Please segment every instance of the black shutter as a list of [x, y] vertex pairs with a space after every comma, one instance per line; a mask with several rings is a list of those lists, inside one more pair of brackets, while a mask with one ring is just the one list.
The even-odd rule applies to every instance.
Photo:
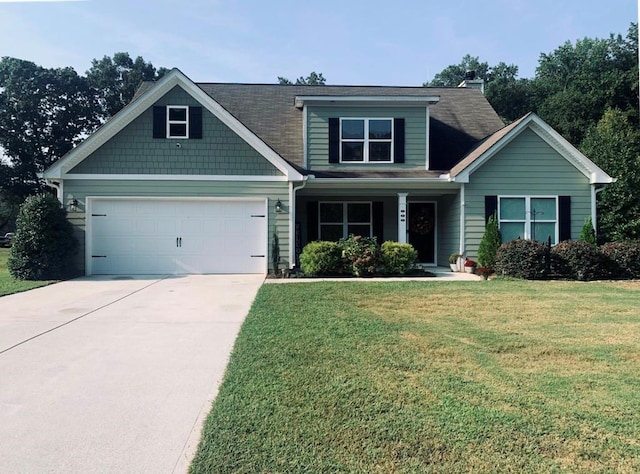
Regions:
[[405, 163], [405, 119], [401, 118], [395, 118], [394, 121], [394, 163]]
[[340, 150], [339, 123], [339, 118], [328, 118], [329, 136], [328, 150], [329, 154], [329, 163], [339, 163]]
[[153, 106], [153, 138], [166, 138], [166, 107], [162, 106]]
[[377, 238], [378, 245], [380, 245], [384, 242], [383, 237], [384, 239], [383, 207], [383, 202], [379, 201], [380, 202], [372, 202], [372, 228], [373, 236]]
[[202, 139], [203, 135], [202, 107], [189, 107], [189, 139]]
[[497, 218], [498, 196], [485, 196], [485, 225], [487, 224], [490, 217], [495, 213]]
[[559, 213], [558, 217], [559, 235], [559, 240], [562, 241], [571, 239], [571, 196], [559, 196]]
[[307, 204], [307, 243], [312, 242], [318, 240], [318, 225], [319, 227], [318, 202], [316, 201], [308, 201]]

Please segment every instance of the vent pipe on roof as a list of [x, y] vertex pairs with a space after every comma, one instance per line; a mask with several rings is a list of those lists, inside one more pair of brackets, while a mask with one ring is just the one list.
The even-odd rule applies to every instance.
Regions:
[[470, 70], [465, 72], [464, 80], [457, 86], [460, 87], [471, 88], [478, 89], [484, 95], [484, 79], [476, 79], [476, 71]]

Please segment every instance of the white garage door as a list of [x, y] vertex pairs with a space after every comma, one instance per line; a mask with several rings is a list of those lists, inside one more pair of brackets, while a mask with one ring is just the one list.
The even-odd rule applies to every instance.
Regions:
[[267, 225], [265, 201], [189, 200], [102, 199], [93, 199], [91, 203], [91, 222], [89, 255], [92, 274], [176, 274], [209, 273], [265, 273], [267, 269]]

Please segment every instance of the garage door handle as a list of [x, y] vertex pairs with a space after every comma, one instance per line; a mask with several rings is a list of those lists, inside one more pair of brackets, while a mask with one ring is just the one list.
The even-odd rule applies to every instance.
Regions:
[[263, 254], [261, 255], [251, 255], [252, 258], [263, 258], [266, 256]]
[[179, 247], [182, 247], [182, 239], [180, 236], [179, 241]]
[[182, 247], [182, 239], [181, 237], [177, 237], [176, 240], [176, 247]]

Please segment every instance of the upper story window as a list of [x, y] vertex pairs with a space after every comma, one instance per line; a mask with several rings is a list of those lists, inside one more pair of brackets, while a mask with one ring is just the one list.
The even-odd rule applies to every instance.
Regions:
[[153, 106], [153, 138], [160, 139], [164, 138], [183, 139], [203, 139], [203, 118], [202, 107], [198, 106], [171, 105], [167, 106]]
[[379, 118], [371, 119], [362, 119], [342, 118], [340, 122], [341, 156], [341, 162], [384, 162], [388, 163], [393, 161], [393, 119], [383, 119]]
[[557, 244], [559, 235], [558, 218], [558, 199], [555, 195], [551, 197], [533, 196], [499, 196], [498, 214], [500, 230], [503, 242], [507, 242], [518, 238], [535, 240], [546, 243], [550, 236], [552, 245]]
[[166, 138], [189, 138], [189, 121], [188, 106], [167, 106]]

